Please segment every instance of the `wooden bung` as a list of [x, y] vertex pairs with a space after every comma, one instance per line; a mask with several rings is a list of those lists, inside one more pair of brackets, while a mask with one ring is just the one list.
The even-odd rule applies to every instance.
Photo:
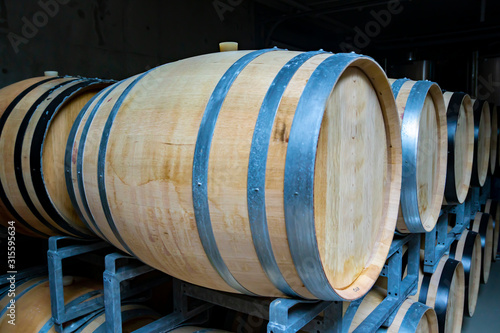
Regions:
[[477, 99], [472, 100], [473, 105], [474, 121], [474, 156], [471, 180], [471, 186], [482, 187], [485, 183], [489, 168], [489, 164], [491, 139], [491, 117], [488, 103], [486, 101]]
[[464, 314], [470, 317], [473, 316], [477, 302], [479, 287], [481, 280], [481, 240], [479, 235], [475, 232], [467, 230], [464, 230], [460, 238], [460, 239], [454, 241], [450, 248], [450, 258], [460, 261], [464, 267], [465, 289]]
[[500, 203], [496, 200], [491, 199], [487, 199], [485, 205], [484, 212], [490, 214], [493, 219], [494, 229], [493, 236], [492, 261], [496, 261], [497, 254], [499, 248], [500, 234]]
[[[435, 333], [439, 332], [437, 318], [434, 309], [411, 299], [406, 299], [401, 305], [397, 312], [391, 325], [387, 328], [382, 327], [376, 332], [386, 332], [391, 333], [406, 332], [411, 333], [415, 332], [422, 333]], [[370, 292], [364, 297], [355, 314], [350, 325], [348, 332], [353, 332], [375, 309], [387, 296], [388, 291], [375, 285]], [[343, 307], [345, 313], [349, 305], [349, 302], [344, 302]]]
[[416, 295], [409, 297], [435, 309], [438, 320], [439, 332], [452, 333], [461, 331], [464, 309], [464, 305], [465, 279], [463, 265], [458, 260], [451, 259], [446, 254], [440, 260], [433, 274], [423, 273], [421, 264], [420, 270], [418, 290]]
[[481, 240], [481, 253], [482, 258], [481, 283], [487, 283], [489, 277], [491, 266], [493, 251], [493, 236], [494, 234], [493, 219], [491, 215], [485, 213], [477, 212], [475, 216], [474, 220], [471, 221], [470, 230], [477, 232], [480, 236]]
[[289, 296], [331, 300], [350, 300], [359, 298], [370, 289], [382, 269], [394, 234], [401, 184], [401, 143], [397, 111], [389, 84], [383, 71], [372, 59], [354, 54], [332, 54], [321, 51], [303, 53], [274, 49], [214, 53], [171, 63], [118, 83], [105, 90], [82, 111], [82, 118], [75, 123], [68, 146], [74, 200], [81, 214], [96, 234], [155, 268], [184, 281], [218, 290], [265, 296]]
[[237, 51], [238, 49], [238, 43], [236, 42], [222, 42], [219, 44], [220, 52], [234, 51]]
[[400, 118], [402, 141], [403, 167], [403, 177], [401, 195], [401, 203], [396, 230], [401, 233], [420, 233], [427, 232], [433, 229], [437, 221], [443, 200], [444, 190], [446, 177], [448, 136], [447, 131], [446, 110], [442, 92], [437, 84], [427, 81], [413, 81], [406, 79], [390, 79]]
[[111, 83], [95, 79], [87, 79], [68, 77], [38, 77], [16, 83], [0, 90], [0, 159], [0, 223], [6, 225], [7, 221], [16, 221], [17, 231], [32, 236], [46, 237], [63, 234], [78, 237], [88, 237], [91, 233], [77, 215], [67, 191], [65, 176], [65, 164], [66, 143], [73, 123], [84, 105], [99, 91]]
[[469, 188], [472, 171], [472, 167], [474, 155], [474, 119], [471, 100], [468, 94], [454, 92], [445, 92], [443, 95], [447, 112], [448, 148], [448, 157], [443, 205], [460, 204], [464, 202], [467, 196]]
[[[16, 285], [15, 318], [15, 325], [9, 324], [9, 317], [5, 315], [0, 316], [0, 332], [4, 333], [25, 332], [38, 332], [40, 331], [52, 333], [56, 333], [52, 319], [49, 282], [47, 276], [29, 279], [20, 284]], [[102, 289], [102, 283], [83, 278], [76, 277], [73, 284], [64, 287], [64, 303], [67, 305], [77, 298], [83, 297], [89, 299], [96, 297], [96, 291]], [[0, 300], [0, 312], [4, 313], [8, 313], [9, 309], [7, 308], [11, 299], [6, 292]]]

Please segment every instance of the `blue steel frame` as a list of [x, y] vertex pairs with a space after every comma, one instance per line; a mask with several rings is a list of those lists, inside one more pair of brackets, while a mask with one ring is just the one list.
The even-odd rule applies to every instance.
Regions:
[[[135, 331], [135, 333], [146, 333], [164, 332], [190, 322], [205, 322], [208, 318], [208, 311], [215, 305], [256, 316], [269, 321], [267, 333], [292, 333], [301, 330], [309, 332], [330, 332], [334, 333], [347, 332], [363, 297], [351, 303], [342, 318], [342, 302], [276, 298], [260, 298], [211, 290], [174, 279], [174, 312], [146, 326]], [[49, 239], [49, 275], [53, 318], [57, 332], [63, 332], [62, 324], [70, 320], [104, 309], [107, 320], [107, 332], [118, 333], [122, 332], [121, 302], [129, 297], [142, 293], [163, 282], [166, 277], [157, 279], [152, 283], [147, 283], [135, 288], [129, 288], [125, 281], [156, 270], [133, 257], [120, 253], [112, 253], [105, 256], [104, 287], [104, 295], [93, 300], [67, 308], [64, 304], [64, 298], [62, 280], [62, 259], [68, 258], [110, 247], [107, 243], [99, 241], [56, 236]], [[396, 235], [393, 241], [381, 275], [388, 278], [388, 294], [381, 304], [362, 322], [354, 332], [373, 332], [382, 326], [390, 326], [400, 306], [409, 295], [413, 295], [417, 292], [420, 256], [420, 234], [410, 234], [403, 237]], [[490, 192], [489, 184], [481, 188], [470, 188], [469, 196], [463, 204], [454, 206], [444, 206], [435, 229], [425, 234], [425, 247], [424, 272], [433, 273], [441, 257], [448, 252], [451, 244], [469, 225], [476, 212], [485, 204]], [[403, 277], [403, 246], [408, 246], [408, 256], [407, 275]], [[456, 224], [452, 230], [448, 231], [448, 219], [450, 214], [456, 214]], [[60, 247], [58, 242], [64, 240], [74, 241], [72, 245]]]

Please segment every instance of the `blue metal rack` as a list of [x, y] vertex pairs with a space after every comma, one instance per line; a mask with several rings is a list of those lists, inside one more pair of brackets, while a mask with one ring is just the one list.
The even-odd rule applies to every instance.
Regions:
[[[342, 302], [317, 301], [277, 298], [260, 298], [228, 293], [207, 289], [174, 279], [174, 311], [162, 318], [134, 332], [145, 333], [164, 332], [185, 324], [193, 322], [204, 323], [208, 318], [209, 310], [215, 305], [252, 315], [268, 321], [267, 333], [287, 333], [301, 330], [309, 332], [347, 332], [363, 298], [351, 302], [342, 318]], [[103, 274], [104, 287], [103, 296], [69, 308], [64, 306], [62, 279], [62, 259], [68, 258], [103, 249], [113, 250], [108, 244], [100, 241], [88, 241], [67, 237], [52, 237], [49, 241], [49, 248], [48, 252], [52, 310], [57, 332], [63, 332], [62, 324], [70, 320], [104, 310], [107, 318], [107, 332], [117, 333], [121, 332], [121, 303], [130, 297], [147, 291], [165, 281], [160, 278], [131, 289], [127, 281], [156, 270], [132, 257], [121, 253], [108, 253], [105, 258], [105, 270]], [[388, 278], [388, 295], [382, 302], [358, 327], [354, 332], [373, 332], [382, 326], [386, 327], [390, 326], [401, 304], [417, 291], [420, 259], [421, 234], [412, 234], [405, 236], [395, 236], [381, 275]], [[489, 197], [489, 187], [471, 188], [467, 201], [460, 205], [444, 207], [434, 230], [425, 234], [424, 272], [433, 273], [441, 257], [448, 252], [451, 244], [469, 226], [470, 221]], [[456, 216], [455, 226], [448, 232], [448, 223], [451, 216]], [[62, 247], [57, 243], [64, 240], [73, 242], [68, 246]], [[404, 246], [408, 247], [407, 260], [403, 258]], [[406, 260], [407, 264], [406, 275], [403, 275]]]
[[[48, 261], [48, 268], [52, 316], [56, 332], [60, 333], [64, 332], [63, 324], [77, 318], [82, 317], [103, 308], [104, 304], [104, 300], [102, 296], [81, 303], [73, 304], [66, 306], [64, 300], [63, 267], [61, 260], [104, 249], [111, 249], [111, 246], [106, 242], [94, 240], [84, 240], [76, 238], [64, 236], [54, 236], [49, 239], [49, 249], [47, 253]], [[71, 241], [71, 244], [64, 246], [60, 244], [65, 241]]]
[[[64, 299], [63, 268], [63, 259], [67, 259], [83, 255], [88, 255], [97, 251], [102, 250], [106, 253], [117, 250], [106, 242], [95, 240], [85, 240], [64, 236], [54, 236], [49, 239], [49, 249], [47, 255], [48, 256], [49, 280], [51, 299], [52, 321], [56, 331], [60, 333], [71, 331], [65, 324], [72, 322], [69, 327], [73, 328], [78, 326], [87, 321], [97, 313], [103, 311], [106, 299], [105, 292], [110, 289], [106, 287], [108, 281], [106, 279], [107, 275], [105, 270], [104, 277], [104, 289], [92, 293], [92, 299], [86, 298], [79, 301], [65, 304]], [[129, 301], [132, 297], [151, 290], [154, 287], [162, 283], [166, 280], [166, 276], [163, 275], [149, 280], [147, 285], [133, 286], [127, 283], [120, 285], [120, 281], [114, 278], [113, 282], [118, 281], [117, 285], [120, 290], [120, 294], [123, 300]], [[134, 267], [143, 274], [150, 272], [154, 270], [148, 266], [144, 265], [135, 264]], [[109, 266], [109, 258], [114, 258], [118, 259], [126, 256], [119, 254], [112, 254], [104, 258], [103, 262]], [[130, 278], [129, 273], [118, 268], [120, 273], [116, 275], [116, 278]]]
[[[323, 331], [328, 332], [340, 332], [342, 309], [342, 302], [306, 301], [308, 300], [258, 298], [221, 292], [200, 287], [174, 279], [174, 312], [134, 332], [137, 333], [149, 333], [169, 331], [201, 315], [206, 315], [208, 310], [215, 305], [256, 316], [269, 321], [268, 332], [278, 333], [283, 332], [295, 332], [302, 329], [311, 332]], [[105, 307], [108, 332], [117, 333], [121, 332], [121, 316], [120, 303], [124, 296], [119, 286], [121, 282], [138, 276], [153, 270], [151, 267], [140, 263], [132, 257], [116, 254], [111, 254], [106, 257], [106, 269], [104, 275], [104, 283]], [[124, 259], [129, 260], [129, 264], [118, 268], [117, 261]], [[316, 318], [321, 312], [325, 313], [323, 318]]]
[[[387, 261], [382, 271], [381, 276], [387, 277], [388, 281], [387, 297], [374, 310], [354, 331], [355, 333], [368, 332], [375, 332], [379, 327], [383, 326], [387, 327], [391, 325], [398, 310], [401, 304], [406, 300], [408, 296], [413, 295], [417, 293], [420, 255], [420, 234], [410, 234], [402, 238], [395, 238], [390, 249]], [[364, 297], [351, 303], [343, 317], [343, 327], [342, 332], [348, 332], [355, 314]], [[407, 274], [403, 277], [403, 246], [408, 245], [408, 257]]]
[[[312, 332], [343, 332], [347, 330], [357, 307], [362, 300], [352, 302], [343, 320], [342, 315], [342, 302], [314, 301], [294, 299], [283, 299], [259, 298], [216, 291], [174, 280], [174, 312], [136, 331], [136, 333], [155, 332], [163, 332], [195, 320], [199, 322], [208, 318], [208, 310], [216, 305], [262, 318], [269, 321], [267, 331], [275, 333], [295, 332], [301, 330]], [[104, 307], [107, 319], [107, 332], [121, 332], [121, 302], [130, 297], [144, 292], [161, 283], [161, 279], [146, 283], [136, 288], [128, 288], [126, 281], [155, 270], [134, 258], [120, 253], [111, 253], [105, 256], [105, 270], [103, 275], [104, 287], [103, 295], [86, 302], [65, 306], [63, 288], [62, 260], [104, 249], [112, 249], [107, 243], [96, 241], [86, 241], [69, 237], [52, 237], [49, 241], [49, 275], [51, 291], [51, 303], [53, 314], [53, 321], [57, 332], [63, 332], [63, 324], [78, 318], [86, 318]], [[399, 306], [408, 296], [416, 292], [418, 277], [418, 262], [420, 238], [417, 234], [395, 238], [389, 252], [388, 260], [381, 274], [389, 279], [388, 296], [376, 310], [358, 327], [357, 332], [373, 331], [382, 325], [390, 325]], [[408, 246], [408, 273], [406, 277], [402, 277], [403, 246]], [[69, 241], [71, 245], [61, 246], [61, 241]]]

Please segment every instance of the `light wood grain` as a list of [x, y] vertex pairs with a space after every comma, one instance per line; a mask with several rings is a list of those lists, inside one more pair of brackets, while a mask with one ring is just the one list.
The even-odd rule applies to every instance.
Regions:
[[[493, 252], [493, 240], [494, 230], [493, 223], [493, 219], [490, 214], [489, 217], [487, 226], [486, 239], [482, 245], [483, 249], [482, 264], [482, 274], [481, 283], [487, 283], [489, 278], [491, 267], [492, 258]], [[477, 212], [474, 219], [471, 223], [471, 230], [479, 233], [483, 212]]]
[[52, 203], [62, 217], [67, 221], [78, 227], [81, 231], [85, 230], [85, 226], [77, 215], [69, 197], [64, 177], [65, 171], [64, 159], [65, 157], [66, 145], [71, 128], [76, 118], [83, 107], [101, 88], [95, 88], [89, 90], [83, 91], [76, 96], [67, 100], [61, 107], [52, 120], [44, 141], [42, 156], [42, 168], [45, 187], [48, 193]]
[[[45, 77], [37, 77], [21, 81], [0, 89], [0, 116], [2, 116], [7, 108], [14, 100], [17, 96], [31, 86], [43, 80], [48, 79]], [[5, 203], [0, 200], [0, 224], [6, 227], [8, 226], [7, 221], [14, 221], [15, 219], [5, 206]], [[16, 229], [18, 232], [26, 235], [39, 237], [39, 235], [35, 233], [24, 227], [21, 223], [16, 223]], [[0, 154], [3, 154], [3, 147], [4, 146], [0, 145]]]
[[497, 153], [498, 145], [498, 118], [497, 107], [495, 104], [491, 109], [491, 132], [490, 155], [490, 173], [493, 174], [495, 173], [497, 161], [497, 157], [498, 151]]
[[[464, 300], [465, 282], [464, 271], [461, 262], [457, 267], [451, 282], [448, 287], [449, 291], [447, 310], [445, 320], [445, 333], [456, 333], [461, 331], [463, 316]], [[435, 271], [432, 275], [429, 285], [428, 294], [426, 302], [428, 306], [434, 307], [435, 305], [436, 298], [442, 272], [445, 264], [448, 259], [448, 255], [444, 255], [441, 259]]]
[[[491, 152], [490, 150], [491, 140], [491, 117], [489, 108], [489, 104], [485, 102], [480, 113], [479, 131], [478, 136], [477, 150], [474, 157], [477, 162], [477, 176], [479, 180], [479, 184], [481, 187], [484, 186], [488, 173], [489, 167], [489, 160]], [[477, 101], [473, 98], [472, 102], [473, 104]]]
[[[215, 53], [165, 65], [151, 71], [127, 94], [112, 126], [107, 147], [105, 180], [107, 196], [114, 222], [123, 240], [140, 259], [152, 266], [183, 280], [214, 289], [234, 292], [212, 267], [200, 242], [192, 203], [192, 176], [193, 154], [200, 124], [206, 105], [214, 88], [228, 68], [249, 51]], [[346, 70], [330, 96], [320, 134], [315, 173], [315, 210], [318, 245], [324, 272], [337, 293], [348, 299], [357, 298], [370, 289], [384, 264], [393, 235], [399, 201], [401, 162], [398, 117], [387, 79], [379, 66], [367, 59], [360, 59]], [[276, 51], [259, 56], [243, 70], [233, 84], [223, 104], [216, 124], [210, 151], [208, 171], [208, 199], [212, 226], [219, 251], [230, 272], [242, 286], [254, 293], [267, 296], [283, 296], [269, 280], [261, 267], [255, 251], [248, 219], [247, 184], [248, 161], [254, 127], [263, 99], [277, 73], [298, 52]], [[266, 213], [272, 248], [281, 272], [294, 291], [305, 297], [313, 297], [300, 280], [289, 251], [283, 208], [283, 182], [287, 144], [294, 113], [305, 85], [314, 70], [329, 54], [311, 57], [295, 74], [283, 95], [272, 130], [266, 172]], [[113, 244], [123, 249], [111, 231], [104, 215], [97, 187], [97, 155], [104, 125], [112, 108], [128, 83], [122, 83], [110, 93], [92, 121], [83, 154], [84, 191], [92, 214], [101, 230]], [[367, 208], [353, 219], [348, 212], [339, 213], [320, 207], [322, 201], [343, 209], [349, 197], [357, 202], [351, 206]], [[355, 173], [354, 189], [338, 187], [333, 177], [324, 173], [340, 173], [346, 178]], [[349, 239], [356, 239], [358, 258], [352, 258], [344, 270], [339, 267], [352, 256]], [[339, 159], [331, 154], [339, 147], [354, 154], [353, 158]], [[345, 233], [353, 223], [364, 223], [353, 230], [358, 236], [334, 235], [335, 229]], [[351, 128], [332, 123], [333, 119], [340, 119]], [[78, 133], [72, 154], [81, 137]]]
[[[15, 174], [14, 163], [14, 146], [21, 123], [30, 107], [36, 102], [41, 95], [49, 91], [59, 84], [73, 80], [69, 78], [57, 79], [44, 83], [33, 90], [24, 97], [16, 106], [6, 121], [4, 129], [0, 138], [0, 153], [2, 157], [2, 163], [0, 163], [0, 179], [4, 188], [7, 197], [18, 214], [29, 224], [36, 229], [48, 235], [55, 235], [56, 233], [41, 223], [26, 205], [19, 189]], [[57, 224], [46, 215], [43, 215], [51, 225], [57, 228]], [[39, 213], [44, 214], [44, 211]]]
[[[449, 291], [449, 297], [446, 310], [445, 325], [445, 332], [450, 332], [457, 333], [461, 331], [464, 308], [465, 277], [464, 272], [463, 265], [460, 263], [456, 268], [451, 282], [449, 286], [445, 286]], [[433, 308], [435, 307], [436, 295], [444, 266], [449, 257], [448, 255], [444, 255], [439, 261], [435, 271], [432, 275], [430, 281], [427, 294], [427, 298], [425, 304]], [[422, 267], [423, 263], [421, 262], [419, 276], [418, 287], [417, 294], [408, 297], [414, 301], [418, 301], [423, 280], [424, 275]], [[424, 258], [422, 249], [421, 254], [421, 260]]]
[[492, 215], [492, 217], [495, 223], [494, 232], [493, 231], [492, 261], [496, 261], [496, 256], [499, 243], [500, 239], [500, 202], [497, 201], [492, 199], [488, 199], [485, 204], [485, 207], [484, 212], [487, 213], [492, 214], [492, 209], [495, 205], [496, 207], [496, 214]]
[[[473, 252], [470, 261], [470, 270], [463, 273], [465, 274], [469, 274], [468, 289], [468, 313], [465, 313], [469, 316], [472, 317], [475, 311], [478, 295], [481, 278], [481, 240], [479, 235], [476, 235], [475, 239]], [[454, 260], [462, 261], [464, 254], [464, 248], [467, 236], [470, 232], [468, 230], [464, 230], [457, 244]]]
[[[454, 159], [455, 185], [457, 196], [459, 203], [463, 203], [467, 195], [469, 189], [474, 155], [474, 123], [472, 103], [469, 95], [465, 95], [459, 107], [458, 116], [454, 138]], [[447, 92], [443, 93], [446, 109], [448, 109], [450, 100], [454, 93], [452, 92]]]
[[[315, 213], [316, 228], [320, 252], [326, 263], [332, 263], [325, 267], [333, 277], [333, 284], [338, 288], [347, 288], [358, 275], [368, 266], [375, 243], [379, 241], [379, 232], [384, 220], [384, 202], [386, 198], [385, 192], [388, 172], [386, 138], [383, 114], [375, 92], [366, 76], [358, 69], [347, 69], [340, 79], [327, 107], [322, 126], [318, 146], [315, 180]], [[330, 244], [336, 244], [341, 251], [331, 251]], [[337, 195], [341, 188], [343, 196]], [[356, 172], [346, 172], [353, 169]]]
[[[107, 83], [93, 84], [89, 87], [78, 90], [69, 94], [68, 90], [79, 84], [92, 81], [67, 77], [55, 79], [38, 86], [19, 101], [7, 120], [5, 128], [0, 138], [1, 154], [4, 168], [0, 167], [0, 179], [6, 190], [6, 195], [17, 213], [32, 227], [47, 235], [66, 234], [77, 236], [91, 233], [79, 219], [68, 195], [64, 173], [64, 157], [68, 135], [74, 121], [84, 104], [100, 90], [106, 87]], [[22, 122], [29, 119], [20, 139], [21, 147], [21, 163], [22, 179], [29, 199], [22, 197], [19, 183], [15, 176], [14, 161], [14, 148]], [[36, 189], [31, 172], [36, 169], [31, 163], [31, 155], [40, 156], [41, 175], [44, 189]], [[43, 132], [36, 134], [35, 130], [39, 130], [42, 117], [47, 117], [50, 107], [56, 106], [53, 116], [47, 120], [47, 126], [43, 128]], [[80, 233], [79, 235], [71, 233], [58, 223], [58, 218]], [[41, 202], [36, 190], [46, 191], [48, 198], [46, 203]], [[32, 151], [32, 145], [41, 142], [42, 147], [40, 152]], [[54, 105], [54, 100], [60, 96], [65, 96], [61, 103]], [[50, 229], [43, 224], [43, 220], [50, 224], [54, 230]], [[46, 77], [26, 81], [30, 82], [39, 82]], [[26, 118], [31, 107], [35, 111]], [[29, 200], [33, 205], [32, 209], [28, 204]], [[51, 208], [54, 212], [50, 213]]]
[[[50, 301], [50, 297], [49, 282], [47, 281], [28, 291], [16, 300], [16, 325], [8, 324], [6, 315], [0, 318], [0, 331], [3, 333], [17, 333], [38, 332], [52, 317]], [[65, 305], [80, 296], [92, 291], [102, 289], [101, 283], [83, 278], [75, 278], [73, 284], [64, 287], [64, 299]], [[47, 332], [55, 333], [55, 329], [53, 328]], [[34, 282], [40, 280], [38, 277]], [[10, 299], [6, 295], [4, 298]]]
[[[149, 324], [158, 319], [160, 316], [148, 315], [139, 317], [126, 321], [122, 321], [122, 333], [131, 333], [136, 330]], [[105, 314], [103, 314], [94, 319], [85, 326], [81, 331], [81, 333], [93, 333], [106, 322]], [[146, 306], [138, 304], [128, 304], [126, 305], [122, 305], [121, 308], [122, 313], [129, 311], [134, 311], [149, 310]]]
[[[370, 292], [366, 295], [357, 310], [350, 326], [348, 332], [353, 332], [373, 311], [384, 300], [387, 295], [387, 290], [378, 286], [374, 286]], [[401, 327], [404, 323], [405, 315], [407, 314], [408, 310], [416, 301], [407, 298], [401, 305], [397, 311], [392, 324], [386, 329], [378, 330], [381, 332], [395, 333], [399, 332]], [[427, 332], [438, 333], [438, 324], [436, 314], [433, 309], [428, 309], [420, 320], [415, 331], [421, 333]], [[349, 304], [348, 302], [343, 303], [344, 314]]]
[[[433, 229], [437, 221], [443, 200], [446, 176], [447, 156], [447, 132], [446, 109], [444, 102], [443, 95], [439, 86], [433, 84], [426, 95], [424, 104], [420, 112], [420, 118], [418, 123], [412, 124], [416, 127], [410, 130], [418, 133], [417, 150], [416, 180], [417, 182], [417, 200], [414, 204], [418, 206], [418, 209], [423, 228], [428, 232]], [[404, 118], [405, 109], [413, 87], [417, 81], [408, 80], [402, 85], [397, 96], [396, 101], [401, 123]], [[397, 230], [404, 233], [409, 233], [401, 209], [400, 211], [397, 224]], [[403, 179], [403, 188], [405, 185], [405, 180]]]

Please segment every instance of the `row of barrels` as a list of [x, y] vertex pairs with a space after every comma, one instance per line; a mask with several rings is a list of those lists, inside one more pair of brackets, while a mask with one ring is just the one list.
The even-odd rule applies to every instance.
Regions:
[[[417, 294], [408, 297], [397, 311], [395, 318], [390, 326], [380, 330], [390, 332], [461, 332], [463, 316], [472, 317], [475, 313], [480, 286], [488, 282], [492, 262], [496, 261], [499, 236], [495, 228], [496, 222], [500, 217], [500, 207], [497, 201], [489, 199], [483, 208], [484, 212], [477, 212], [468, 229], [464, 230], [451, 245], [448, 253], [441, 258], [436, 266], [434, 273], [425, 273], [423, 269], [424, 253], [422, 248]], [[376, 284], [362, 300], [350, 324], [349, 332], [354, 331], [375, 309], [387, 297], [387, 278], [381, 276]], [[454, 227], [456, 215], [445, 213], [439, 218], [448, 220], [450, 229]], [[349, 304], [344, 302], [344, 311]], [[403, 266], [404, 276], [407, 268]]]
[[43, 237], [59, 234], [90, 238], [96, 235], [155, 268], [184, 281], [214, 289], [251, 295], [280, 297], [285, 296], [327, 300], [355, 300], [368, 292], [380, 274], [396, 229], [401, 233], [429, 231], [435, 226], [443, 200], [447, 203], [463, 201], [470, 184], [483, 184], [489, 168], [494, 170], [491, 128], [492, 117], [486, 103], [458, 93], [443, 93], [437, 84], [425, 81], [389, 80], [374, 59], [355, 54], [333, 54], [326, 52], [292, 52], [275, 48], [256, 51], [236, 51], [204, 55], [167, 64], [119, 82], [71, 77], [42, 77], [22, 81], [0, 90], [0, 222], [16, 220], [18, 232]]

